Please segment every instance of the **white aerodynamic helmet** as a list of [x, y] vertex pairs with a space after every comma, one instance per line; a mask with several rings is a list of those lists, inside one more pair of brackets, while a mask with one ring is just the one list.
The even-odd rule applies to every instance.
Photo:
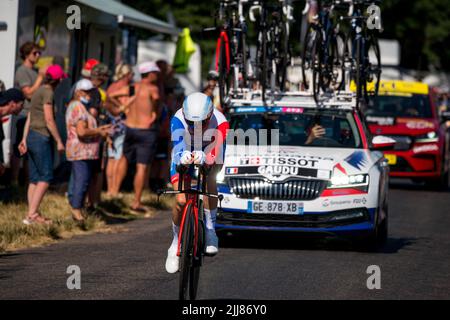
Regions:
[[212, 101], [210, 97], [200, 92], [196, 92], [191, 94], [185, 98], [183, 105], [183, 113], [186, 120], [189, 121], [195, 122], [199, 121], [203, 121], [210, 118], [213, 112], [214, 107]]

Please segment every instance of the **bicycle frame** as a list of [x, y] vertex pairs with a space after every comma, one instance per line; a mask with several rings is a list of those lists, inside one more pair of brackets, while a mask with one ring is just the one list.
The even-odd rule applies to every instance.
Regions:
[[204, 196], [216, 198], [221, 202], [224, 196], [206, 192], [206, 180], [209, 172], [209, 168], [203, 166], [195, 165], [198, 169], [198, 173], [196, 185], [197, 185], [197, 189], [183, 189], [185, 181], [184, 177], [189, 167], [180, 165], [176, 168], [179, 173], [179, 179], [178, 190], [157, 190], [158, 197], [162, 194], [180, 194], [182, 193], [187, 195], [187, 199], [186, 204], [183, 209], [182, 218], [180, 226], [180, 233], [178, 239], [177, 255], [180, 256], [181, 243], [183, 234], [182, 233], [183, 227], [186, 221], [187, 209], [190, 204], [193, 205], [195, 222], [194, 229], [195, 236], [194, 247], [194, 257], [197, 257], [198, 246], [197, 248], [199, 229], [199, 221], [203, 219], [203, 217], [199, 215], [199, 209], [202, 200], [199, 196]]
[[[376, 38], [372, 35], [368, 35], [368, 30], [363, 26], [366, 19], [363, 13], [363, 9], [364, 1], [354, 2], [353, 1], [351, 11], [352, 15], [347, 18], [351, 20], [351, 29], [350, 31], [352, 39], [352, 50], [351, 54], [352, 60], [356, 65], [351, 71], [356, 81], [357, 105], [358, 107], [362, 96], [366, 99], [368, 94], [367, 89], [367, 82], [372, 81], [371, 77], [373, 76], [372, 65], [369, 56], [370, 45], [377, 46]], [[378, 65], [376, 73], [375, 93], [377, 95], [381, 71], [379, 68], [380, 60], [377, 52], [377, 63]]]
[[223, 30], [224, 31], [221, 31], [220, 35], [217, 41], [216, 50], [216, 60], [215, 67], [217, 72], [219, 72], [219, 66], [220, 54], [222, 47], [222, 45], [225, 45], [226, 61], [226, 66], [227, 74], [229, 73], [230, 69], [230, 43], [229, 38], [227, 32]]

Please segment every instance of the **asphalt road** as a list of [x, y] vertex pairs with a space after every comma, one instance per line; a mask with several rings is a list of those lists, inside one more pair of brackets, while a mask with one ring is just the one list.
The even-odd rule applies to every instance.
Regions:
[[[450, 299], [450, 192], [423, 191], [421, 187], [405, 184], [392, 186], [390, 193], [390, 236], [387, 246], [380, 253], [367, 253], [359, 251], [345, 241], [315, 240], [300, 238], [294, 235], [274, 234], [254, 234], [227, 238], [226, 245], [216, 257], [208, 258], [201, 274], [199, 299]], [[164, 269], [165, 254], [171, 238], [169, 214], [161, 211], [155, 219], [134, 221], [126, 225], [127, 232], [79, 237], [43, 248], [33, 249], [0, 256], [0, 299], [177, 299], [178, 289], [178, 275], [167, 274]], [[69, 290], [66, 286], [67, 277], [66, 270], [69, 265], [78, 265], [81, 271], [81, 290]], [[369, 276], [366, 271], [369, 265], [379, 265], [381, 272], [381, 290], [369, 290], [365, 283]]]

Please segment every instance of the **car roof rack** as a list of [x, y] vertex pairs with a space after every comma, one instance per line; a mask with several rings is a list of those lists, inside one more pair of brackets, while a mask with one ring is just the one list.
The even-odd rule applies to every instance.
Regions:
[[229, 108], [246, 107], [251, 107], [294, 107], [317, 108], [328, 108], [351, 109], [356, 108], [356, 96], [354, 92], [348, 91], [344, 91], [329, 93], [322, 93], [317, 101], [315, 100], [313, 94], [307, 91], [283, 92], [273, 92], [269, 94], [264, 102], [262, 99], [262, 91], [260, 90], [239, 89], [237, 92], [230, 92]]

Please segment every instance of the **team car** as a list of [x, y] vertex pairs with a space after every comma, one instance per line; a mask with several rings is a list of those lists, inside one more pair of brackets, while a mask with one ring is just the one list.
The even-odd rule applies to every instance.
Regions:
[[[380, 135], [372, 138], [350, 95], [335, 96], [318, 105], [310, 95], [301, 92], [280, 94], [271, 103], [264, 103], [256, 98], [232, 99], [229, 113], [230, 131], [228, 135], [223, 168], [217, 177], [219, 193], [224, 196], [217, 214], [216, 228], [218, 232], [229, 230], [263, 230], [308, 232], [347, 236], [357, 239], [372, 248], [382, 245], [388, 236], [388, 195], [389, 167], [380, 149], [393, 147], [395, 141]], [[323, 134], [319, 137], [311, 140], [311, 133], [314, 127]]]
[[449, 183], [449, 132], [445, 124], [445, 119], [441, 119], [429, 87], [425, 83], [394, 80], [395, 81], [381, 81], [378, 96], [371, 99], [365, 114], [369, 129], [372, 134], [389, 136], [397, 142], [393, 150], [386, 151], [385, 156], [388, 160], [390, 167], [390, 173], [391, 177], [410, 178], [416, 181], [424, 181], [432, 185], [447, 188]]

